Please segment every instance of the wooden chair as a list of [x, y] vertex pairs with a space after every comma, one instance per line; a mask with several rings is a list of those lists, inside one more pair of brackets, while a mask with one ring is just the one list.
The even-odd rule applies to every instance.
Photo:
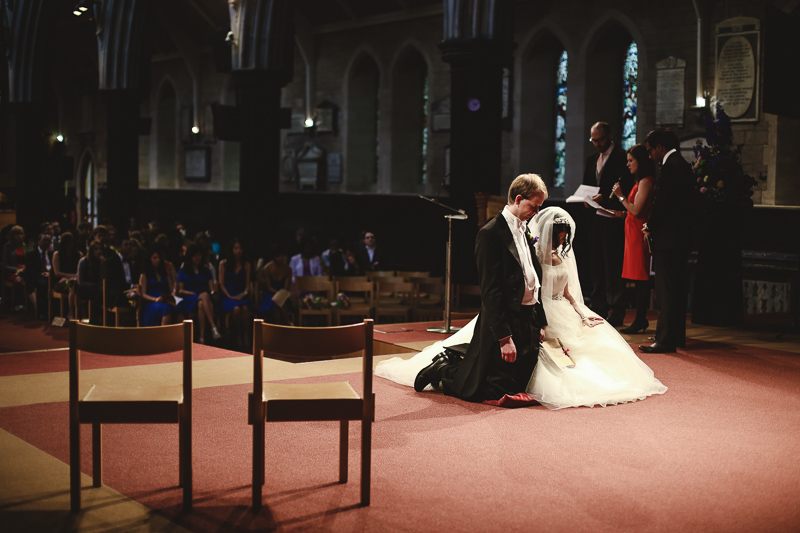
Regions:
[[350, 299], [350, 309], [336, 308], [336, 313], [337, 325], [341, 325], [341, 318], [344, 316], [354, 316], [362, 318], [369, 318], [372, 316], [373, 298], [373, 283], [369, 281], [356, 281], [344, 280], [336, 282], [336, 293], [345, 293]]
[[407, 322], [409, 318], [414, 302], [415, 292], [414, 293], [415, 286], [412, 282], [382, 281], [375, 282], [374, 317], [377, 323], [382, 316], [389, 316], [402, 318], [401, 322]]
[[[370, 504], [371, 428], [374, 417], [375, 398], [372, 391], [373, 359], [373, 321], [369, 318], [358, 324], [325, 328], [308, 328], [273, 325], [257, 319], [254, 324], [253, 344], [254, 364], [254, 390], [250, 395], [248, 419], [253, 426], [253, 508], [260, 509], [262, 502], [262, 487], [265, 483], [265, 423], [297, 421], [340, 421], [339, 482], [346, 483], [348, 479], [348, 426], [350, 420], [361, 420], [361, 474], [360, 491], [361, 505], [365, 506]], [[307, 362], [358, 352], [363, 354], [362, 378], [364, 391], [360, 397], [348, 382], [299, 384], [264, 382], [263, 367], [264, 354], [291, 357], [293, 361]]]
[[415, 279], [422, 278], [430, 277], [430, 271], [398, 271], [396, 276], [404, 278], [405, 281], [414, 281]]
[[[142, 328], [111, 328], [87, 325], [71, 320], [69, 349], [70, 455], [70, 496], [72, 513], [81, 510], [80, 424], [92, 424], [93, 487], [102, 486], [102, 424], [128, 424], [177, 423], [179, 427], [179, 483], [183, 488], [183, 506], [185, 511], [190, 511], [192, 506], [192, 439], [191, 431], [192, 401], [192, 321], [174, 325]], [[80, 355], [82, 351], [113, 356], [144, 356], [183, 351], [182, 385], [138, 387], [122, 385], [114, 386], [93, 385], [84, 396], [80, 398]]]
[[305, 309], [302, 303], [302, 295], [308, 293], [320, 295], [326, 297], [328, 302], [332, 302], [334, 297], [334, 282], [328, 280], [327, 276], [299, 276], [295, 278], [293, 286], [293, 295], [297, 312], [297, 325], [303, 326], [303, 316], [322, 316], [326, 321], [327, 326], [331, 326], [333, 319], [333, 312], [330, 303], [327, 307], [320, 309]]
[[332, 276], [331, 280], [335, 282], [344, 281], [357, 281], [361, 282], [366, 281], [370, 281], [368, 276]]
[[396, 271], [370, 271], [366, 273], [369, 280], [374, 282], [382, 278], [391, 277], [396, 277]]
[[437, 320], [444, 315], [446, 286], [441, 278], [430, 278], [430, 280], [416, 282], [415, 299], [413, 312], [416, 321], [433, 320]]
[[[139, 327], [139, 320], [138, 305], [133, 305], [129, 307], [125, 306], [117, 306], [111, 307], [107, 305], [107, 295], [106, 280], [102, 279], [102, 307], [104, 311], [102, 319], [103, 323], [103, 326], [107, 326], [107, 319], [108, 313], [114, 314], [114, 327], [120, 328], [121, 316], [128, 316], [133, 313], [136, 327]], [[91, 317], [91, 307], [89, 307], [89, 312]]]
[[[70, 293], [62, 293], [55, 290], [56, 281], [51, 270], [48, 280], [48, 320], [52, 321], [55, 316], [64, 317], [66, 317], [65, 310], [65, 305], [68, 311], [69, 309], [69, 301]], [[59, 303], [59, 314], [56, 316], [53, 307], [53, 300], [57, 300]]]

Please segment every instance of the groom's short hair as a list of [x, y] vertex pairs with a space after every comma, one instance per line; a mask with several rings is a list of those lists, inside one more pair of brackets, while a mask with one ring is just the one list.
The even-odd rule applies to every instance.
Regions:
[[547, 198], [547, 188], [542, 178], [537, 174], [529, 173], [531, 174], [521, 174], [514, 179], [508, 191], [508, 204], [514, 203], [516, 196], [520, 195], [524, 198], [529, 199], [533, 196], [539, 194], [544, 194]]

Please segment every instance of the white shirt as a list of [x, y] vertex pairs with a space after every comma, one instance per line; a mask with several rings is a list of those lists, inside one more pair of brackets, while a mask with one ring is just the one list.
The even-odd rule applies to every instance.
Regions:
[[597, 161], [596, 172], [596, 178], [599, 186], [600, 181], [600, 177], [604, 166], [610, 155], [610, 154], [614, 147], [614, 143], [611, 142], [608, 149], [604, 152], [600, 153]]
[[508, 206], [505, 206], [502, 212], [511, 230], [518, 253], [521, 260], [524, 275], [526, 282], [525, 290], [522, 301], [522, 305], [532, 305], [538, 302], [537, 295], [540, 287], [540, 283], [532, 262], [531, 255], [532, 251], [528, 243], [525, 234], [526, 223], [521, 220], [510, 212]]

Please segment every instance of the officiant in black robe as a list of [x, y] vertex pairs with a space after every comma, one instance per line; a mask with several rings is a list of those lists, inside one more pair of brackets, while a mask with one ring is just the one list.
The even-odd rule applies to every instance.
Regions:
[[525, 391], [537, 362], [542, 330], [547, 324], [540, 293], [542, 270], [533, 248], [533, 243], [527, 235], [527, 223], [536, 213], [547, 196], [546, 186], [537, 174], [524, 174], [516, 178], [509, 189], [508, 206], [479, 231], [476, 238], [475, 253], [481, 290], [481, 309], [472, 340], [463, 359], [441, 355], [419, 373], [415, 382], [415, 389], [420, 392], [429, 384], [442, 383], [445, 394], [469, 401], [501, 400], [505, 395], [511, 396]]

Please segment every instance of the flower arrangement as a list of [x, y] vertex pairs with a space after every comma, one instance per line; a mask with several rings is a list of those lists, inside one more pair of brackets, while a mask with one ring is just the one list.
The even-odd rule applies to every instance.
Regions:
[[[757, 185], [756, 179], [744, 172], [740, 159], [742, 145], [734, 145], [730, 119], [721, 105], [717, 102], [714, 115], [708, 112], [704, 118], [706, 142], [698, 141], [694, 149], [696, 160], [693, 169], [700, 198], [700, 205], [715, 205], [746, 209], [753, 206], [753, 187]], [[760, 179], [765, 179], [762, 175]]]
[[350, 309], [350, 300], [347, 294], [341, 292], [337, 294], [335, 301], [331, 302], [331, 307], [336, 307], [342, 309]]
[[303, 309], [314, 310], [321, 310], [330, 307], [330, 304], [327, 298], [309, 293], [303, 296], [301, 300], [301, 304]]

